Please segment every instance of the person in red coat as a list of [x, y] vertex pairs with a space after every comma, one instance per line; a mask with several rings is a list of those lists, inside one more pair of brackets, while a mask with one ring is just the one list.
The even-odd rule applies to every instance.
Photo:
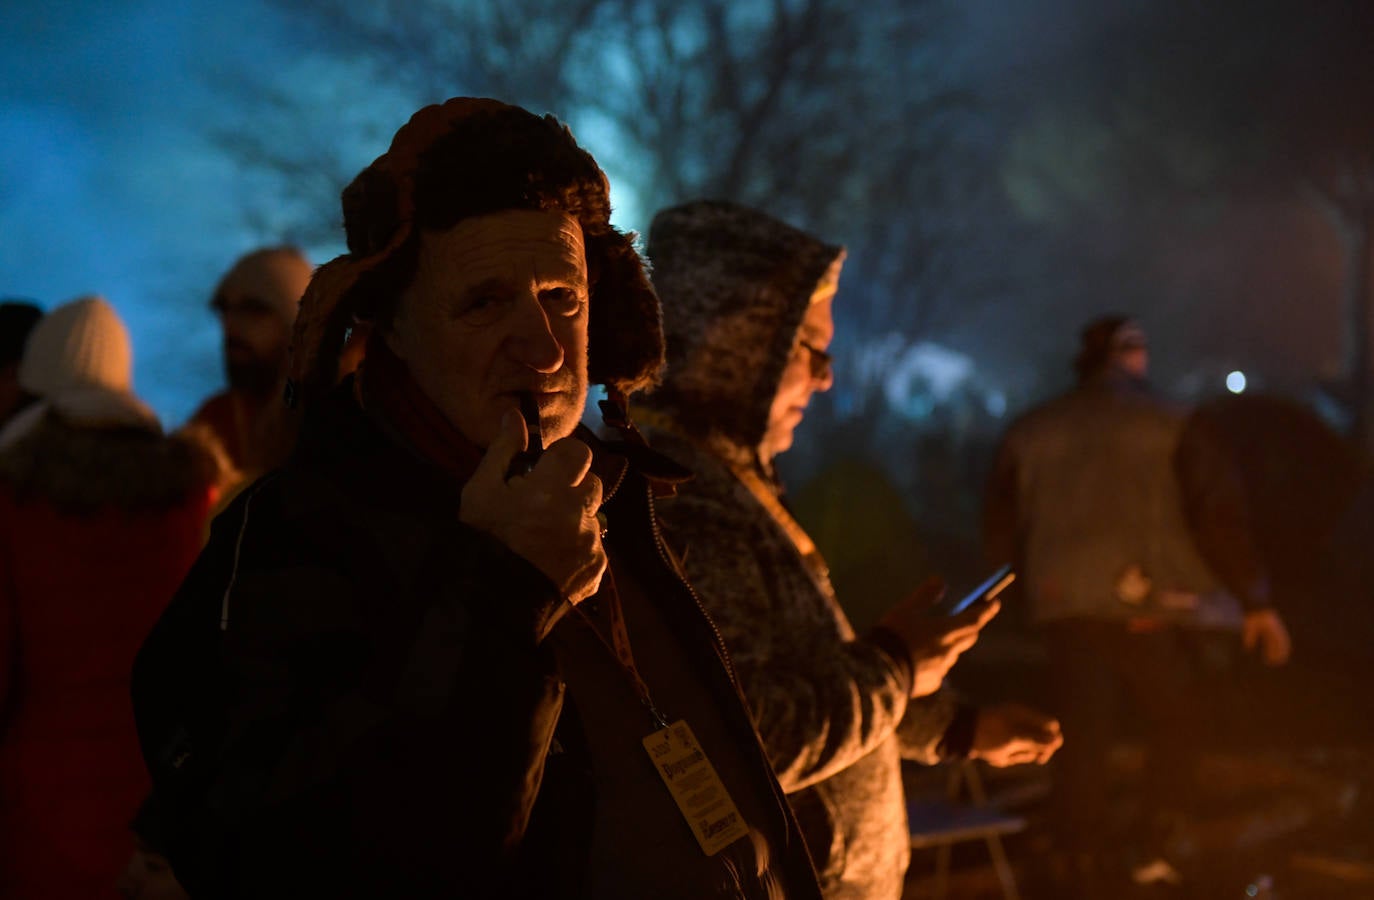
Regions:
[[134, 846], [128, 825], [149, 787], [134, 728], [128, 679], [135, 652], [196, 557], [213, 493], [215, 463], [204, 450], [188, 440], [164, 437], [156, 416], [131, 390], [131, 340], [111, 305], [93, 296], [56, 308], [39, 323], [30, 337], [18, 372], [22, 389], [38, 399], [0, 430], [0, 896], [26, 899], [116, 897], [116, 884]]

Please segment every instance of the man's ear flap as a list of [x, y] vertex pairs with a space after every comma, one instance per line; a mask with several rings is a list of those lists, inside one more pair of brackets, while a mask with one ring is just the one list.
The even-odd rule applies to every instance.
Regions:
[[588, 266], [593, 279], [589, 313], [589, 378], [594, 383], [614, 386], [626, 395], [655, 386], [659, 382], [664, 364], [665, 354], [661, 308], [642, 259], [633, 246], [633, 236], [613, 230], [606, 234], [590, 239], [587, 246]]

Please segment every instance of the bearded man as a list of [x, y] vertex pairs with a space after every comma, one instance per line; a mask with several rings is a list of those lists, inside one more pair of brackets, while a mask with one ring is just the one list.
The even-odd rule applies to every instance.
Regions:
[[192, 437], [207, 437], [215, 443], [231, 467], [230, 482], [253, 477], [278, 466], [287, 456], [294, 436], [285, 425], [282, 400], [287, 374], [290, 340], [300, 301], [312, 273], [312, 265], [295, 247], [274, 247], [256, 250], [238, 259], [218, 284], [210, 304], [221, 324], [227, 388], [204, 402], [189, 420], [186, 430]]

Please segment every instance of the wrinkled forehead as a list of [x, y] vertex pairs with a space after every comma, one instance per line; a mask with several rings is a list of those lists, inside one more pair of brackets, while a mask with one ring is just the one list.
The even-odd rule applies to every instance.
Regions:
[[456, 286], [493, 280], [516, 283], [559, 281], [586, 287], [586, 257], [582, 228], [575, 218], [561, 211], [511, 210], [464, 219], [445, 231], [423, 233], [418, 276]]

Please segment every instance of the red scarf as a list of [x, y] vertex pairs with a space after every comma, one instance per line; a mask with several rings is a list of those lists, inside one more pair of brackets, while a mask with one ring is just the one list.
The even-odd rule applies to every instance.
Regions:
[[484, 452], [470, 441], [416, 383], [404, 361], [395, 355], [380, 334], [374, 333], [368, 340], [365, 359], [359, 366], [355, 382], [355, 393], [364, 408], [377, 413], [423, 457], [453, 476], [461, 483], [470, 479]]

